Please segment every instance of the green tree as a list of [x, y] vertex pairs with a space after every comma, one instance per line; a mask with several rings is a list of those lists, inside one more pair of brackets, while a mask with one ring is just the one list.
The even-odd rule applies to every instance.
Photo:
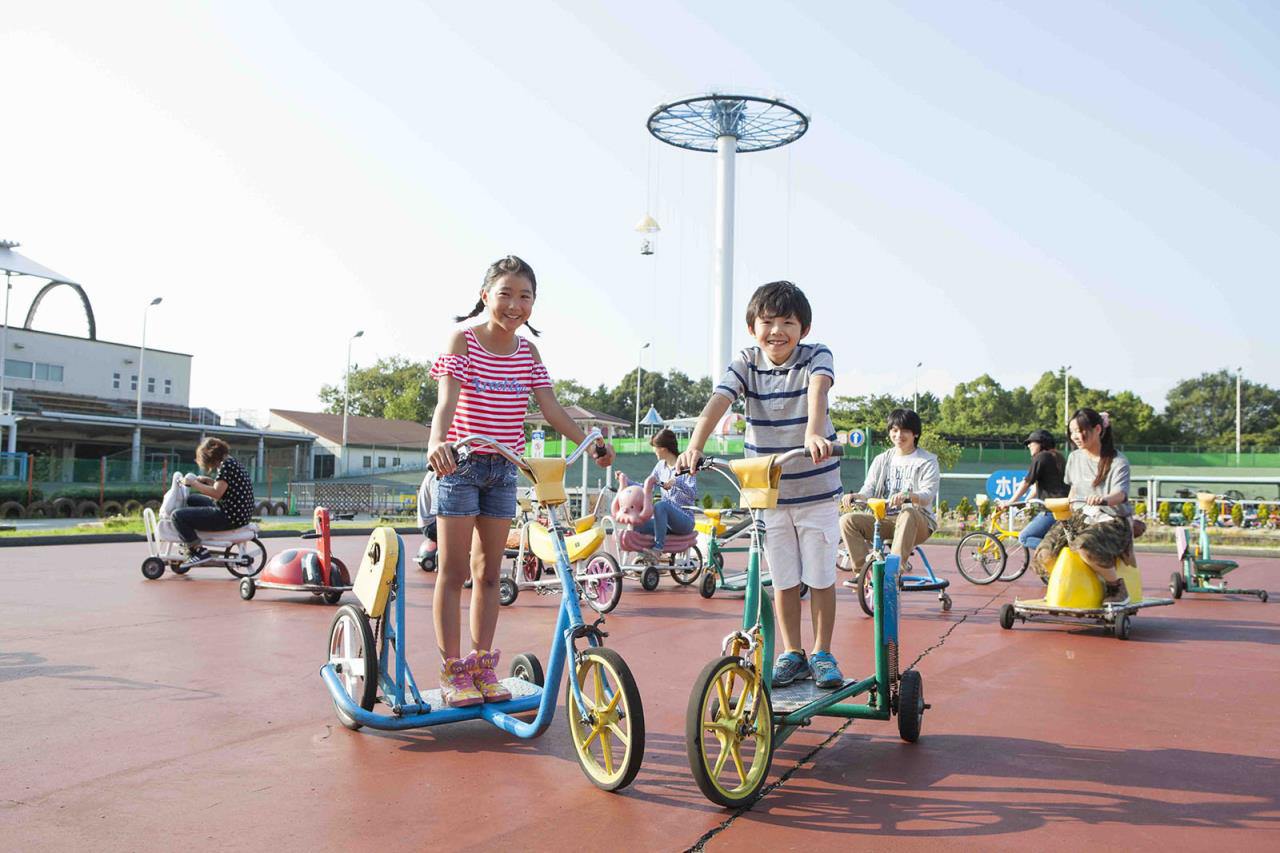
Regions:
[[961, 458], [962, 450], [961, 446], [946, 439], [935, 427], [925, 426], [919, 441], [920, 448], [935, 454], [938, 458], [940, 471], [946, 471], [952, 469]]
[[[423, 424], [430, 422], [438, 396], [438, 383], [429, 376], [430, 362], [414, 362], [397, 355], [377, 360], [373, 366], [365, 368], [353, 367], [350, 374], [350, 403], [347, 411], [358, 416], [411, 420]], [[343, 410], [343, 392], [344, 384], [341, 380], [333, 385], [323, 385], [318, 395], [326, 412], [341, 414]]]
[[[1183, 441], [1220, 447], [1234, 447], [1235, 430], [1236, 377], [1226, 369], [1181, 381], [1168, 393], [1165, 415], [1173, 431]], [[1273, 431], [1280, 432], [1280, 393], [1268, 386], [1245, 380], [1241, 385], [1241, 433], [1260, 438]]]

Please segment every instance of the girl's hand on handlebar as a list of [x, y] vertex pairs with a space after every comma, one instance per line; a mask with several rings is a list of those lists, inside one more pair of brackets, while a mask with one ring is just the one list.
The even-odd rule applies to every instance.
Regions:
[[429, 447], [429, 465], [436, 473], [438, 477], [444, 477], [454, 472], [457, 467], [456, 458], [452, 446], [446, 442], [442, 442]]
[[832, 455], [832, 442], [820, 435], [811, 435], [806, 437], [804, 445], [810, 457], [814, 463], [819, 463]]
[[685, 472], [694, 473], [696, 472], [704, 457], [700, 450], [693, 448], [688, 448], [677, 457], [676, 464], [677, 472]]

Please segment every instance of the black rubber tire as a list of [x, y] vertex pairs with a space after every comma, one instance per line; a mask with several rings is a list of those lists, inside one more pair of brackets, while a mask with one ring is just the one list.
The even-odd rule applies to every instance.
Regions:
[[641, 575], [640, 582], [643, 589], [649, 592], [655, 591], [658, 587], [660, 582], [660, 575], [659, 570], [655, 567], [649, 566], [644, 569]]
[[170, 570], [175, 574], [182, 576], [187, 574], [191, 569], [193, 567], [184, 563], [181, 563], [170, 566]]
[[[587, 648], [579, 655], [579, 661], [570, 665], [565, 682], [565, 706], [571, 738], [575, 743], [575, 754], [584, 773], [593, 784], [605, 791], [616, 791], [626, 787], [634, 780], [642, 763], [645, 745], [645, 727], [643, 707], [640, 693], [632, 673], [620, 654], [614, 650], [603, 646]], [[592, 775], [583, 762], [577, 746], [578, 737], [575, 733], [575, 703], [573, 698], [571, 680], [578, 678], [578, 667], [591, 658], [597, 658], [613, 671], [616, 678], [617, 693], [621, 694], [621, 707], [625, 709], [629, 727], [629, 746], [626, 750], [622, 771], [617, 777], [606, 782]]]
[[584, 597], [591, 608], [602, 615], [610, 613], [618, 606], [622, 593], [622, 574], [616, 559], [610, 554], [602, 550], [592, 556], [584, 569], [584, 574], [598, 561], [602, 561], [608, 565], [606, 571], [600, 573], [608, 576], [612, 582], [609, 585], [607, 594], [603, 599], [599, 598], [599, 585], [595, 585], [595, 592], [588, 592], [588, 585], [581, 580], [577, 581], [582, 588]]
[[1006, 603], [1001, 606], [999, 619], [1001, 628], [1009, 630], [1013, 627], [1016, 615], [1012, 604]]
[[75, 517], [82, 518], [97, 518], [101, 517], [101, 509], [98, 503], [92, 500], [83, 500], [76, 503], [75, 510]]
[[699, 588], [700, 595], [705, 599], [711, 599], [714, 595], [718, 585], [718, 574], [709, 568], [703, 575]]
[[1006, 551], [1007, 558], [1005, 567], [998, 579], [1003, 582], [1011, 582], [1015, 581], [1025, 574], [1030, 564], [1031, 551], [1016, 538], [1007, 543], [1002, 541]]
[[519, 593], [519, 587], [512, 577], [504, 576], [499, 579], [498, 589], [499, 595], [499, 602], [501, 606], [509, 606], [515, 602]]
[[256, 592], [256, 584], [252, 577], [246, 577], [241, 579], [239, 586], [240, 597], [245, 601], [252, 600]]
[[702, 573], [704, 566], [704, 561], [700, 549], [694, 544], [682, 555], [672, 555], [673, 567], [677, 559], [683, 560], [682, 567], [678, 568], [672, 568], [669, 573], [674, 582], [683, 586], [687, 586], [696, 582]]
[[224, 558], [230, 560], [235, 558], [239, 549], [243, 549], [244, 553], [252, 558], [248, 566], [227, 565], [227, 569], [234, 577], [253, 577], [260, 573], [265, 565], [267, 557], [265, 546], [257, 537], [247, 542], [229, 547], [224, 550]]
[[256, 508], [256, 514], [260, 517], [269, 517], [272, 513], [272, 502], [264, 501], [258, 504]]
[[129, 499], [124, 502], [122, 507], [123, 513], [127, 516], [132, 516], [141, 515], [143, 504], [135, 499]]
[[765, 718], [763, 727], [758, 726], [761, 721], [757, 716], [757, 732], [765, 734], [757, 748], [763, 751], [763, 756], [754, 756], [751, 765], [753, 772], [757, 760], [763, 762], [763, 771], [756, 782], [736, 795], [725, 791], [715, 784], [706, 763], [703, 743], [707, 733], [704, 717], [704, 710], [718, 717], [720, 710], [717, 685], [726, 669], [740, 669], [742, 661], [737, 656], [725, 656], [709, 662], [699, 674], [694, 683], [686, 710], [685, 729], [686, 754], [692, 774], [701, 792], [711, 801], [725, 808], [739, 808], [749, 805], [759, 797], [767, 782], [773, 757], [775, 733], [767, 689], [763, 694], [765, 701], [760, 707]]
[[[340, 622], [344, 623], [344, 627], [353, 630], [353, 637], [357, 640], [359, 656], [365, 660], [366, 674], [355, 687], [356, 691], [352, 696], [353, 701], [365, 710], [371, 710], [376, 700], [378, 676], [378, 659], [374, 636], [367, 618], [358, 605], [347, 604], [340, 606], [331, 622], [328, 647], [330, 661], [333, 657], [335, 637]], [[335, 712], [343, 725], [352, 730], [358, 730], [363, 726], [347, 715], [335, 703]]]
[[917, 670], [908, 670], [902, 674], [899, 683], [899, 693], [897, 717], [900, 737], [908, 743], [915, 743], [920, 735], [925, 707], [922, 678]]
[[1181, 572], [1175, 572], [1171, 574], [1169, 587], [1172, 597], [1176, 600], [1181, 598], [1185, 589], [1185, 580]]
[[48, 518], [53, 516], [52, 506], [48, 501], [38, 500], [27, 504], [26, 509], [26, 518]]
[[6, 501], [0, 504], [0, 519], [18, 519], [25, 518], [26, 514], [26, 509], [23, 504], [16, 501]]
[[107, 517], [123, 515], [123, 506], [119, 501], [111, 500], [107, 500], [103, 502], [101, 509], [102, 517], [107, 518]]
[[872, 576], [872, 565], [867, 564], [859, 574], [856, 590], [859, 606], [867, 617], [874, 617], [874, 604]]
[[523, 562], [518, 568], [524, 581], [532, 583], [539, 581], [542, 578], [545, 568], [542, 560], [532, 553], [526, 553]]
[[1259, 598], [1261, 603], [1267, 603], [1269, 596], [1267, 591], [1264, 590], [1259, 593]]
[[1115, 624], [1114, 630], [1116, 638], [1122, 640], [1129, 640], [1131, 633], [1131, 619], [1128, 613], [1122, 615], [1120, 619]]
[[425, 554], [420, 551], [415, 556], [415, 561], [421, 570], [428, 573], [437, 571], [438, 551], [432, 552]]
[[273, 505], [273, 515], [280, 516], [285, 516], [288, 512], [288, 504], [283, 501], [276, 501]]
[[1007, 565], [1007, 553], [1002, 542], [992, 534], [982, 531], [975, 531], [964, 536], [956, 546], [955, 555], [957, 570], [968, 581], [976, 585], [988, 585], [1000, 578]]
[[60, 497], [52, 500], [52, 516], [60, 518], [69, 518], [73, 517], [75, 510], [75, 503], [72, 499], [65, 497]]
[[156, 500], [148, 500], [143, 503], [143, 509], [151, 509], [154, 513], [158, 513], [160, 509], [160, 501]]
[[950, 596], [944, 593], [940, 599], [943, 612], [949, 612], [952, 608], [953, 602]]
[[512, 659], [509, 676], [521, 679], [540, 687], [545, 686], [545, 674], [540, 660], [532, 653], [523, 653], [515, 655]]
[[149, 580], [156, 580], [163, 576], [166, 566], [165, 562], [157, 557], [148, 557], [141, 563], [141, 570], [144, 577]]
[[341, 600], [343, 593], [342, 591], [327, 591], [322, 594], [322, 597], [326, 604], [333, 605], [337, 605]]

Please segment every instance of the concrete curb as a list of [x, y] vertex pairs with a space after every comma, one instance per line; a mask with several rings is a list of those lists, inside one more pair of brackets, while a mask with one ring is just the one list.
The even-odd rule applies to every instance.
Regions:
[[[32, 546], [117, 543], [126, 542], [146, 542], [146, 535], [130, 533], [105, 533], [101, 534], [80, 534], [48, 536], [8, 537], [0, 538], [0, 548]], [[331, 537], [352, 536], [367, 536], [373, 532], [374, 527], [367, 528], [344, 528], [331, 530]], [[259, 539], [280, 538], [299, 538], [302, 531], [280, 530], [269, 530], [259, 532]], [[420, 534], [420, 529], [413, 527], [394, 527], [395, 532], [401, 535]]]

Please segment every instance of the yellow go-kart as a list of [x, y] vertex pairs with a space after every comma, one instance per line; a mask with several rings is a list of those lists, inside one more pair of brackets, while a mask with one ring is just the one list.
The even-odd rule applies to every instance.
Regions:
[[[1132, 615], [1141, 609], [1174, 604], [1172, 598], [1143, 598], [1140, 573], [1135, 566], [1117, 562], [1116, 571], [1123, 580], [1130, 596], [1130, 602], [1120, 605], [1103, 605], [1104, 585], [1094, 571], [1070, 548], [1063, 547], [1051, 571], [1046, 594], [1043, 598], [1005, 603], [1000, 610], [1000, 626], [1006, 630], [1011, 629], [1016, 621], [1041, 621], [1065, 624], [1094, 623], [1109, 628], [1117, 639], [1126, 640], [1130, 637]], [[1061, 522], [1072, 515], [1069, 498], [1057, 498], [1044, 501], [1046, 508]]]

